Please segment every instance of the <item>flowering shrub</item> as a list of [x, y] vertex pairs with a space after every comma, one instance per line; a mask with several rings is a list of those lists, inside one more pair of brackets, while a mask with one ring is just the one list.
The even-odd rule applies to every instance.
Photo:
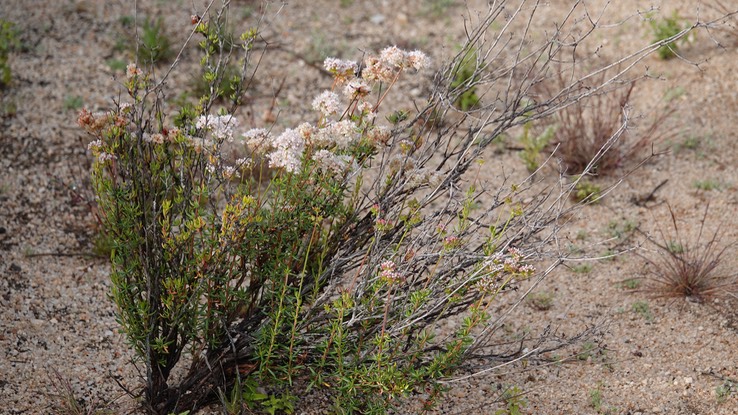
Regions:
[[[422, 73], [430, 64], [426, 54], [389, 47], [359, 63], [329, 57], [323, 65], [333, 76], [333, 85], [312, 100], [315, 119], [281, 131], [261, 127], [243, 132], [235, 109], [250, 79], [252, 48], [259, 38], [257, 29], [242, 34], [240, 44], [221, 33], [223, 13], [192, 18], [193, 32], [202, 36], [204, 78], [211, 87], [196, 105], [184, 105], [174, 117], [164, 113], [162, 82], [131, 63], [125, 83], [129, 102], [107, 113], [80, 112], [78, 123], [95, 138], [89, 148], [96, 158], [92, 174], [104, 229], [112, 241], [112, 298], [118, 309], [118, 320], [145, 373], [144, 404], [150, 412], [160, 414], [196, 410], [220, 398], [226, 408], [237, 408], [242, 397], [265, 399], [253, 386], [257, 383], [285, 408], [291, 408], [294, 394], [320, 388], [333, 399], [337, 412], [384, 413], [412, 394], [421, 395], [423, 407], [431, 407], [443, 389], [441, 381], [470, 358], [495, 359], [488, 340], [505, 316], [492, 316], [490, 309], [500, 295], [536, 273], [528, 262], [554, 234], [561, 210], [550, 188], [534, 193], [530, 182], [515, 183], [505, 176], [494, 190], [478, 179], [483, 149], [508, 129], [528, 121], [524, 114], [554, 114], [560, 101], [533, 103], [523, 99], [536, 77], [521, 81], [515, 71], [484, 73], [491, 63], [477, 65], [470, 84], [453, 84], [457, 67], [471, 52], [505, 61], [507, 54], [484, 51], [483, 34], [501, 10], [492, 9], [457, 58], [437, 72], [429, 100], [414, 113], [393, 112], [391, 128], [380, 124], [378, 112], [400, 77]], [[480, 98], [470, 125], [434, 123], [456, 108], [452, 105], [470, 88], [492, 88], [505, 84], [506, 94], [482, 93], [478, 96], [510, 97], [510, 101], [486, 103]], [[231, 108], [214, 108], [225, 91], [217, 86], [238, 50], [243, 73], [231, 79]], [[228, 158], [226, 149], [240, 148], [239, 159]], [[535, 61], [527, 73], [545, 72]], [[497, 39], [489, 49], [508, 44]], [[562, 189], [558, 201], [572, 189]]]

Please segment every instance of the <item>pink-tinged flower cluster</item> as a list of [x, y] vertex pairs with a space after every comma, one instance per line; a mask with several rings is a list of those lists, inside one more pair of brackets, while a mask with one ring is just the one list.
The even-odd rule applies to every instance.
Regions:
[[88, 144], [88, 150], [95, 152], [99, 151], [101, 150], [103, 145], [102, 141], [98, 139], [98, 140], [93, 141]]
[[149, 142], [155, 144], [163, 144], [167, 139], [164, 135], [160, 133], [156, 133], [152, 134], [145, 133], [143, 137], [143, 138], [145, 142]]
[[101, 135], [104, 129], [114, 124], [119, 125], [123, 125], [125, 124], [124, 120], [113, 113], [109, 112], [97, 112], [93, 113], [88, 110], [83, 108], [78, 115], [78, 125], [88, 132], [96, 136]]
[[406, 53], [405, 58], [404, 65], [407, 67], [411, 67], [418, 71], [430, 67], [430, 60], [426, 54], [418, 50], [417, 50]]
[[362, 72], [363, 79], [370, 81], [375, 81], [389, 83], [395, 78], [397, 74], [395, 70], [377, 57], [368, 57], [365, 61], [365, 67]]
[[320, 112], [325, 117], [335, 114], [339, 111], [339, 104], [340, 106], [339, 98], [337, 94], [331, 91], [324, 91], [313, 100], [312, 105], [313, 109]]
[[343, 92], [346, 97], [351, 100], [367, 96], [371, 93], [371, 86], [362, 79], [356, 78], [347, 82], [344, 88]]
[[515, 248], [509, 248], [506, 255], [501, 252], [498, 252], [491, 256], [484, 264], [484, 274], [477, 284], [477, 286], [481, 291], [492, 292], [500, 288], [503, 283], [512, 284], [514, 279], [524, 279], [529, 277], [536, 271], [533, 266], [524, 263], [524, 258], [521, 252]]
[[225, 141], [233, 141], [234, 130], [239, 124], [238, 119], [229, 114], [224, 115], [209, 115], [199, 116], [196, 120], [196, 128], [204, 130], [210, 131], [214, 139], [220, 142]]
[[299, 132], [293, 129], [288, 129], [274, 139], [271, 147], [275, 149], [267, 155], [269, 162], [269, 166], [273, 168], [281, 168], [288, 172], [293, 173], [298, 171], [302, 165], [302, 156], [305, 146], [305, 142]]
[[118, 158], [114, 155], [109, 153], [104, 152], [100, 152], [98, 155], [98, 160], [100, 163], [104, 163], [108, 161], [112, 161], [117, 159]]
[[379, 232], [386, 232], [392, 229], [393, 225], [392, 221], [384, 218], [377, 218], [375, 221], [375, 229]]
[[401, 70], [411, 68], [418, 71], [427, 67], [430, 65], [430, 60], [422, 51], [416, 51], [408, 52], [400, 49], [395, 46], [391, 46], [382, 50], [378, 57], [368, 57], [365, 61], [366, 68], [362, 71], [364, 80], [372, 81], [391, 82]]
[[398, 284], [403, 282], [404, 278], [402, 274], [396, 270], [396, 265], [392, 260], [388, 260], [381, 263], [380, 266], [379, 276], [382, 281], [388, 284]]
[[461, 239], [458, 237], [454, 235], [449, 235], [444, 238], [443, 242], [443, 246], [445, 250], [452, 250], [459, 247], [461, 244]]
[[126, 68], [126, 76], [129, 81], [133, 79], [138, 76], [142, 75], [142, 70], [137, 67], [135, 63], [129, 63]]

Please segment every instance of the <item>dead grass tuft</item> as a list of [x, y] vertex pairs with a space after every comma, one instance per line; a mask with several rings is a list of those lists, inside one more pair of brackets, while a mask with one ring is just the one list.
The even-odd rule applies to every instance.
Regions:
[[660, 241], [655, 240], [651, 237], [647, 238], [657, 249], [657, 255], [643, 258], [648, 262], [652, 285], [649, 289], [665, 297], [683, 297], [690, 301], [701, 302], [705, 299], [728, 295], [734, 296], [738, 289], [738, 280], [735, 273], [726, 272], [723, 262], [726, 253], [735, 243], [723, 244], [721, 240], [722, 232], [719, 226], [704, 243], [703, 240], [706, 219], [709, 209], [708, 204], [700, 221], [697, 238], [692, 242], [681, 233], [674, 211], [669, 206], [669, 212], [673, 229], [669, 234], [659, 229]]

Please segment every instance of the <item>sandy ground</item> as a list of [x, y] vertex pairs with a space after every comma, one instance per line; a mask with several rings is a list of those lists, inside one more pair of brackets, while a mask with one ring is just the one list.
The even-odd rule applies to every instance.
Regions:
[[[514, 313], [498, 339], [513, 341], [525, 333], [534, 335], [547, 327], [562, 336], [570, 336], [596, 325], [598, 335], [548, 362], [524, 361], [466, 379], [449, 382], [449, 394], [436, 411], [440, 414], [489, 414], [507, 406], [500, 396], [513, 385], [519, 387], [527, 404], [523, 414], [738, 414], [738, 301], [728, 296], [697, 303], [683, 298], [660, 298], [650, 291], [645, 258], [656, 254], [643, 235], [670, 231], [669, 205], [687, 234], [693, 238], [707, 203], [711, 204], [705, 229], [722, 229], [724, 243], [734, 243], [738, 237], [738, 136], [735, 126], [738, 121], [738, 31], [698, 31], [690, 43], [682, 45], [685, 60], [662, 61], [651, 55], [634, 70], [655, 76], [635, 89], [633, 105], [648, 117], [669, 90], [677, 112], [666, 123], [673, 134], [657, 146], [666, 152], [631, 174], [599, 204], [583, 208], [562, 233], [563, 246], [582, 257], [599, 257], [610, 249], [635, 249], [614, 259], [567, 262], [533, 290], [552, 300], [545, 308], [528, 301]], [[10, 55], [14, 78], [11, 88], [2, 91], [0, 142], [0, 414], [50, 414], [54, 369], [69, 380], [77, 397], [89, 405], [93, 400], [126, 414], [134, 406], [115, 381], [135, 388], [138, 379], [106, 295], [109, 290], [107, 261], [93, 256], [94, 220], [90, 208], [88, 137], [75, 125], [80, 104], [95, 111], [112, 108], [122, 73], [114, 61], [127, 62], [131, 57], [115, 48], [126, 32], [120, 17], [133, 15], [133, 2], [80, 0], [5, 0], [0, 5], [0, 17], [18, 24], [23, 48]], [[330, 55], [359, 58], [362, 52], [394, 44], [427, 51], [438, 65], [452, 54], [462, 38], [464, 18], [485, 7], [483, 2], [416, 0], [405, 2], [320, 0], [311, 2], [292, 2], [268, 22], [270, 35], [278, 36], [285, 49], [274, 51], [243, 115], [251, 126], [259, 126], [281, 79], [287, 80], [276, 105], [283, 114], [278, 123], [290, 126], [307, 113], [307, 101], [331, 81], [306, 63]], [[670, 15], [675, 10], [689, 21], [706, 20], [712, 11], [699, 1], [651, 1], [625, 0], [608, 6], [602, 22], [611, 26], [598, 37], [604, 57], [640, 47], [650, 40], [649, 28], [639, 12], [663, 5], [658, 15]], [[140, 1], [139, 14], [163, 17], [175, 44], [184, 39], [193, 9], [190, 1], [164, 2]], [[542, 27], [555, 21], [571, 0], [552, 0], [541, 7]], [[233, 1], [238, 23], [245, 23], [257, 6], [255, 1]], [[400, 86], [405, 98], [421, 97], [428, 79]], [[735, 246], [726, 253], [723, 270], [734, 273], [737, 257]], [[186, 70], [170, 79], [174, 91], [192, 81]], [[525, 171], [514, 149], [497, 156]], [[633, 202], [668, 180], [645, 204]], [[309, 402], [301, 402], [301, 412], [321, 411]], [[594, 179], [603, 188], [615, 183], [617, 178]], [[589, 10], [600, 10], [605, 1], [585, 2]], [[194, 55], [186, 52], [184, 69], [193, 67]], [[638, 226], [642, 233], [628, 231]]]

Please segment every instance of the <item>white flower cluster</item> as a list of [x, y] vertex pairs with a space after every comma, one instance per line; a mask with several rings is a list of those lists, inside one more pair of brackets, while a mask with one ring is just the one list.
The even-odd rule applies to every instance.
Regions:
[[272, 142], [272, 136], [268, 130], [261, 128], [254, 128], [243, 134], [243, 138], [248, 149], [253, 153], [258, 154], [262, 154], [269, 150]]
[[209, 115], [199, 116], [196, 120], [196, 128], [210, 131], [214, 139], [218, 141], [233, 141], [234, 130], [239, 124], [238, 119], [229, 114], [224, 115]]
[[301, 135], [297, 130], [291, 129], [287, 129], [280, 135], [273, 140], [272, 145], [273, 151], [267, 155], [269, 162], [269, 166], [273, 168], [283, 168], [285, 171], [293, 173], [298, 171], [301, 167], [302, 163], [302, 156], [305, 146], [305, 142]]
[[322, 113], [323, 116], [327, 117], [337, 113], [339, 109], [339, 98], [337, 94], [331, 91], [324, 91], [313, 100], [312, 105], [313, 109]]
[[356, 168], [355, 162], [351, 156], [347, 155], [338, 155], [330, 151], [323, 149], [319, 150], [313, 155], [313, 159], [319, 168], [325, 171], [337, 174], [343, 173]]
[[339, 78], [343, 78], [345, 79], [354, 76], [358, 70], [358, 66], [356, 62], [329, 57], [325, 59], [324, 64], [324, 68], [335, 76]]
[[343, 121], [332, 122], [323, 128], [320, 128], [315, 134], [314, 143], [322, 147], [329, 148], [335, 147], [340, 150], [345, 150], [349, 148], [357, 142], [359, 138], [359, 135], [356, 124], [350, 120], [341, 120]]
[[421, 169], [416, 169], [408, 173], [406, 184], [410, 188], [418, 187], [424, 185], [428, 185], [432, 187], [436, 187], [441, 184], [443, 179], [443, 175], [436, 171], [432, 171], [428, 169], [424, 168], [419, 168]]

